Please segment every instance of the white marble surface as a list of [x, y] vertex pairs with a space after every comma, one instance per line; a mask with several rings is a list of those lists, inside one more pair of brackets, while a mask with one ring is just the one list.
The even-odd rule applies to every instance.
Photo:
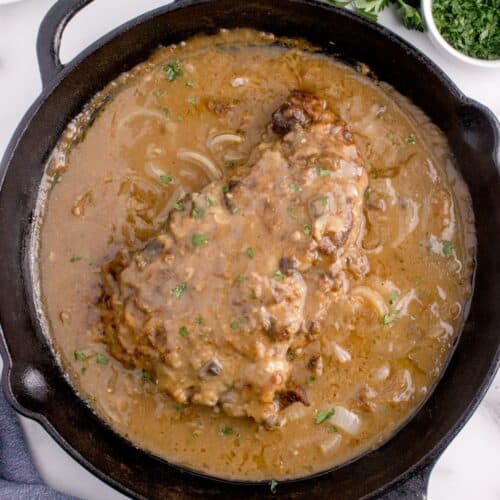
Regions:
[[[473, 498], [480, 500], [500, 500], [500, 374], [496, 379], [478, 410], [439, 460], [431, 476], [429, 491], [429, 500], [469, 500]], [[54, 0], [26, 0], [19, 2], [0, 6], [0, 154], [2, 154], [15, 127], [25, 111], [40, 92], [41, 87], [35, 54], [35, 40], [38, 27], [44, 14], [52, 4]], [[60, 448], [38, 424], [22, 417], [22, 424], [37, 466], [47, 483], [64, 492], [85, 499], [118, 499], [124, 497], [90, 474]], [[63, 40], [62, 53], [63, 62], [69, 60], [91, 42], [112, 28], [142, 12], [166, 4], [165, 0], [97, 0], [69, 24]], [[424, 34], [409, 32], [399, 26], [392, 12], [386, 12], [382, 17], [382, 23], [393, 29], [416, 45], [444, 69], [466, 94], [484, 103], [500, 115], [500, 70], [486, 70], [468, 67], [449, 59], [434, 48]]]

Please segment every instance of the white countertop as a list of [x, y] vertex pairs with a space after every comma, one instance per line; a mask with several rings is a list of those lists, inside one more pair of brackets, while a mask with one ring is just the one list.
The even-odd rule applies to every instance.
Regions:
[[[469, 500], [473, 498], [480, 500], [500, 500], [500, 373], [477, 411], [438, 461], [431, 476], [428, 500]], [[0, 157], [3, 152], [17, 124], [28, 107], [40, 92], [41, 86], [35, 52], [36, 33], [42, 17], [54, 0], [25, 0], [20, 2], [0, 6]], [[57, 445], [47, 433], [35, 422], [20, 418], [38, 469], [47, 483], [63, 492], [85, 499], [118, 499], [126, 498], [90, 474]], [[66, 31], [62, 46], [62, 60], [68, 60], [101, 35], [138, 14], [167, 3], [166, 0], [97, 0], [72, 21]], [[471, 68], [449, 59], [434, 48], [425, 34], [407, 31], [398, 23], [392, 12], [384, 12], [381, 18], [382, 23], [413, 43], [445, 70], [465, 94], [485, 104], [500, 116], [500, 69]]]

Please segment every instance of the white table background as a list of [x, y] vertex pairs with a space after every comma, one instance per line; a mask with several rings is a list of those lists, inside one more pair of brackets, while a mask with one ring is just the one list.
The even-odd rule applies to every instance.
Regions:
[[[500, 373], [479, 408], [437, 463], [431, 476], [428, 500], [500, 500]], [[35, 53], [36, 34], [42, 17], [55, 0], [25, 0], [18, 3], [0, 6], [0, 157], [3, 152], [17, 124], [28, 107], [42, 90]], [[47, 483], [63, 492], [85, 499], [113, 500], [126, 498], [89, 473], [56, 444], [53, 440], [37, 423], [25, 418], [20, 419], [37, 467]], [[62, 61], [67, 61], [100, 36], [136, 15], [165, 4], [169, 0], [96, 0], [70, 23], [64, 35], [62, 46]], [[387, 10], [381, 17], [381, 22], [413, 43], [444, 69], [465, 93], [488, 106], [500, 117], [500, 69], [472, 68], [450, 59], [433, 47], [425, 34], [407, 31], [399, 24], [393, 12]]]

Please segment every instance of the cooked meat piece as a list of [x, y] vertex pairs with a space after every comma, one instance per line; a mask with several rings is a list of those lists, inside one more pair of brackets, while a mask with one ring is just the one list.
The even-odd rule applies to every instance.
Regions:
[[[262, 143], [260, 157], [252, 167], [241, 167], [230, 180], [216, 181], [186, 199], [184, 212], [173, 211], [164, 231], [135, 254], [125, 250], [103, 268], [100, 330], [111, 354], [127, 366], [148, 369], [154, 373], [158, 390], [166, 392], [178, 402], [220, 407], [230, 415], [251, 417], [269, 428], [280, 424], [280, 408], [297, 400], [307, 405], [307, 394], [291, 380], [295, 362], [288, 353], [311, 342], [310, 328], [318, 335], [330, 304], [345, 290], [347, 278], [344, 272], [348, 262], [351, 268], [361, 250], [357, 246], [363, 195], [367, 182], [366, 173], [345, 124], [323, 109], [321, 101], [311, 94], [295, 91], [273, 116], [273, 128], [286, 136]], [[309, 366], [316, 374], [321, 372], [321, 357]], [[195, 206], [204, 210], [191, 215]]]

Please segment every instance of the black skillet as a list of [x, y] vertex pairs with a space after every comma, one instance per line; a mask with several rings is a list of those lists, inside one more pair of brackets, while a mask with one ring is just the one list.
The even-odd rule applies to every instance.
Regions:
[[[497, 369], [499, 361], [500, 240], [499, 124], [489, 110], [461, 94], [455, 85], [424, 55], [389, 31], [343, 10], [306, 0], [182, 0], [132, 20], [90, 46], [65, 67], [58, 58], [61, 34], [68, 20], [92, 0], [59, 0], [43, 20], [38, 37], [38, 56], [44, 89], [18, 126], [1, 163], [3, 182], [0, 193], [0, 320], [3, 331], [2, 354], [4, 361], [3, 388], [15, 410], [40, 422], [65, 450], [93, 473], [116, 488], [133, 497], [160, 498], [272, 498], [354, 499], [380, 495], [386, 498], [424, 498], [431, 466], [472, 414], [482, 398]], [[241, 26], [246, 26], [294, 37], [304, 37], [328, 53], [366, 63], [380, 79], [390, 83], [424, 110], [447, 135], [461, 171], [471, 191], [477, 221], [478, 249], [475, 291], [468, 319], [444, 376], [418, 413], [385, 445], [351, 463], [324, 474], [280, 484], [274, 496], [267, 483], [232, 483], [213, 479], [169, 464], [136, 448], [116, 434], [81, 402], [61, 371], [43, 333], [35, 309], [29, 251], [36, 197], [46, 160], [68, 122], [94, 94], [121, 73], [143, 60], [159, 45], [177, 42], [196, 33]]]

